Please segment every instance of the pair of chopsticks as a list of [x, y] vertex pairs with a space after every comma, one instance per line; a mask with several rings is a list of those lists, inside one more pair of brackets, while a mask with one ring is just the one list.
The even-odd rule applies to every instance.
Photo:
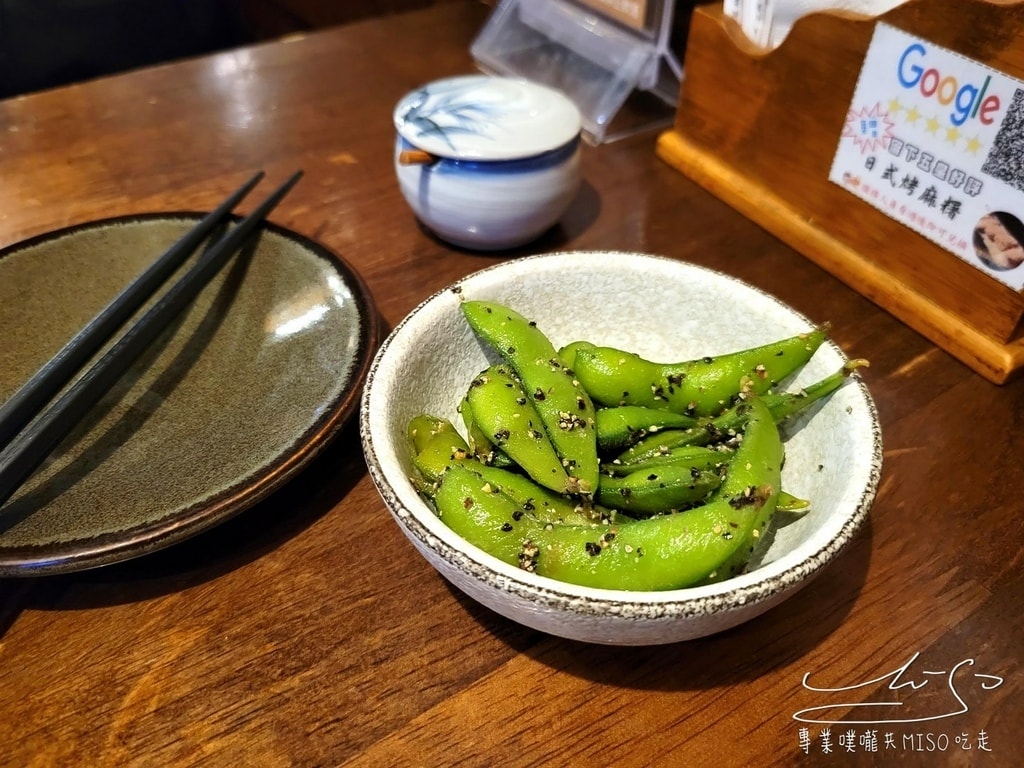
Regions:
[[142, 353], [232, 257], [302, 176], [298, 170], [249, 214], [203, 251], [189, 270], [162, 295], [60, 398], [44, 409], [128, 319], [141, 308], [209, 235], [229, 221], [234, 207], [258, 184], [265, 174], [259, 172], [201, 220], [116, 297], [0, 408], [0, 507], [4, 504]]

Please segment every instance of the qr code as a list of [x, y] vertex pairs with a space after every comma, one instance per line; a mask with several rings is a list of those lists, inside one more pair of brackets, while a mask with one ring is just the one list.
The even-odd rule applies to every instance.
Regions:
[[1024, 191], [1024, 90], [1016, 89], [991, 149], [981, 169], [983, 173], [1007, 183], [1020, 191]]

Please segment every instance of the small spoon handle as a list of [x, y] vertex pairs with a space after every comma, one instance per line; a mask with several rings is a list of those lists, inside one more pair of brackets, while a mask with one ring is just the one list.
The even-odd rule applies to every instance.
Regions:
[[438, 157], [426, 151], [418, 149], [410, 149], [408, 150], [402, 150], [399, 155], [398, 161], [400, 165], [427, 164], [431, 164], [438, 160]]

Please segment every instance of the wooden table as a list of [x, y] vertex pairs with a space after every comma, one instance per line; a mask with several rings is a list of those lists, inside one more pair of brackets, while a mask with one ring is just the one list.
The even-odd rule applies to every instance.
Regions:
[[[209, 533], [142, 559], [71, 575], [0, 581], [0, 763], [7, 765], [652, 765], [1022, 765], [1024, 557], [1024, 382], [993, 386], [657, 159], [651, 134], [584, 151], [585, 190], [561, 226], [531, 249], [613, 249], [655, 252], [723, 270], [772, 293], [817, 321], [829, 319], [844, 350], [873, 360], [866, 378], [880, 413], [885, 443], [885, 473], [868, 523], [842, 557], [796, 597], [752, 622], [717, 636], [674, 646], [623, 649], [566, 642], [510, 623], [454, 591], [408, 546], [367, 477], [356, 430], [350, 425], [313, 464], [277, 494]], [[466, 1], [0, 103], [0, 246], [75, 222], [134, 212], [209, 208], [258, 167], [279, 179], [298, 166], [308, 174], [271, 218], [335, 249], [364, 276], [390, 328], [431, 292], [498, 259], [452, 250], [423, 233], [400, 198], [391, 167], [391, 109], [400, 96], [427, 80], [473, 70], [468, 49], [488, 10]], [[822, 726], [800, 723], [793, 713], [818, 705], [911, 699], [907, 711], [944, 718], [913, 722]], [[340, 544], [355, 531], [366, 544], [356, 553]], [[803, 685], [807, 685], [849, 689], [825, 696]]]

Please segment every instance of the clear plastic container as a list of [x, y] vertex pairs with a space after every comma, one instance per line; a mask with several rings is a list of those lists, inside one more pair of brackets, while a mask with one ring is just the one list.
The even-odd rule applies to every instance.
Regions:
[[[583, 5], [566, 0], [502, 0], [470, 48], [473, 58], [483, 70], [497, 74], [518, 76], [556, 88], [573, 100], [580, 111], [584, 136], [590, 143], [597, 144], [651, 127], [652, 122], [670, 120], [677, 100], [682, 71], [678, 62], [667, 46], [674, 1], [656, 4], [658, 21], [650, 28], [635, 29], [606, 17]], [[612, 124], [630, 95], [638, 90], [654, 95], [661, 104], [671, 108], [660, 113], [622, 122], [622, 127]]]

